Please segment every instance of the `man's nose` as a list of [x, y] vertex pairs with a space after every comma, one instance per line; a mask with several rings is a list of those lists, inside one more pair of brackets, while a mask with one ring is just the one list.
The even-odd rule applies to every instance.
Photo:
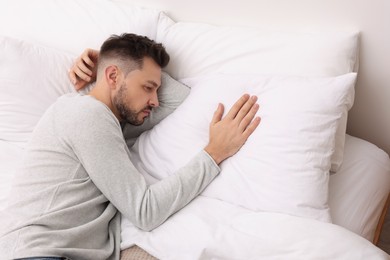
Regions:
[[159, 106], [159, 102], [157, 93], [153, 94], [152, 98], [151, 98], [149, 103], [150, 103], [149, 105], [153, 107], [157, 107]]

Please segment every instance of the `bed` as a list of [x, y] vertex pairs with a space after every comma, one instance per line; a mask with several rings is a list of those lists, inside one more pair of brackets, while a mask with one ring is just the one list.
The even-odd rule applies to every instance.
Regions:
[[[133, 128], [124, 133], [130, 147], [131, 159], [150, 184], [168, 176], [187, 161], [207, 142], [208, 123], [217, 102], [223, 102], [227, 108], [243, 91], [259, 95], [262, 124], [239, 152], [221, 165], [222, 173], [202, 194], [156, 229], [150, 232], [141, 231], [123, 217], [122, 224], [121, 259], [389, 259], [389, 255], [376, 246], [382, 230], [390, 188], [390, 175], [389, 142], [385, 135], [387, 118], [383, 128], [372, 130], [376, 138], [363, 133], [366, 129], [356, 122], [356, 109], [362, 107], [361, 85], [366, 82], [369, 63], [363, 50], [373, 47], [360, 39], [369, 34], [365, 25], [338, 20], [343, 26], [334, 22], [321, 26], [307, 25], [303, 19], [291, 26], [276, 22], [270, 15], [264, 17], [270, 24], [253, 23], [253, 11], [247, 8], [248, 18], [238, 11], [243, 7], [236, 7], [238, 16], [231, 16], [222, 8], [219, 17], [208, 9], [199, 14], [199, 22], [193, 12], [174, 1], [116, 1], [100, 0], [70, 1], [36, 0], [7, 0], [0, 4], [0, 185], [0, 210], [4, 210], [8, 196], [17, 196], [9, 192], [13, 177], [23, 157], [24, 148], [35, 125], [48, 106], [63, 94], [75, 91], [67, 78], [67, 71], [75, 58], [87, 47], [96, 48], [111, 34], [130, 32], [145, 35], [165, 45], [172, 59], [163, 74], [162, 90], [159, 94], [162, 110], [169, 111], [163, 117], [156, 116], [145, 133]], [[274, 11], [284, 5], [247, 2], [248, 6], [267, 7], [263, 12]], [[379, 99], [373, 110], [385, 117], [387, 109], [380, 107], [383, 100]], [[168, 98], [173, 93], [178, 100], [174, 102]], [[225, 25], [217, 23], [221, 20], [228, 21]], [[195, 5], [192, 10], [203, 10]], [[235, 9], [233, 4], [227, 10]]]

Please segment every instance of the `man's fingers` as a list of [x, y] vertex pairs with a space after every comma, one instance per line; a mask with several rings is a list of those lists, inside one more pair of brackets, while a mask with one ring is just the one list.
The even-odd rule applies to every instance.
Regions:
[[219, 122], [220, 121], [221, 121], [223, 114], [224, 110], [224, 106], [220, 103], [219, 102], [217, 109], [214, 113], [211, 123], [213, 125]]
[[237, 114], [235, 118], [237, 121], [241, 123], [241, 122], [247, 115], [251, 110], [255, 104], [257, 100], [257, 96], [251, 96], [247, 101], [242, 107]]
[[79, 80], [77, 77], [77, 76], [74, 71], [74, 70], [70, 69], [72, 70], [69, 70], [68, 74], [71, 81], [74, 86], [75, 89], [78, 90], [82, 89], [83, 88], [87, 85], [87, 82], [83, 80]]
[[73, 69], [71, 69], [68, 71], [68, 75], [73, 85], [76, 85], [77, 81], [77, 78], [75, 72], [74, 73]]
[[250, 138], [248, 137], [253, 133], [260, 123], [261, 122], [261, 118], [260, 117], [256, 117], [249, 125], [245, 130], [243, 133], [244, 138], [246, 139]]
[[90, 58], [88, 55], [84, 55], [82, 58], [82, 61], [86, 64], [92, 68], [96, 65], [95, 64]]
[[76, 85], [75, 83], [75, 88], [77, 91], [84, 88], [87, 84], [87, 82], [83, 81], [77, 81]]
[[237, 114], [243, 106], [248, 100], [251, 97], [247, 94], [244, 94], [232, 107], [226, 116], [226, 118], [230, 119], [234, 119], [235, 118]]
[[70, 79], [76, 90], [83, 88], [91, 81], [93, 77], [95, 77], [93, 69], [96, 65], [97, 60], [99, 56], [99, 51], [91, 49], [85, 49], [81, 56], [77, 59], [70, 70], [69, 69], [68, 75]]
[[[241, 120], [239, 123], [239, 129], [243, 132], [252, 121], [259, 109], [259, 104], [253, 104], [249, 111], [246, 114]], [[237, 115], [236, 120], [238, 117]], [[241, 114], [241, 111], [240, 112]]]
[[[77, 62], [76, 67], [78, 67], [83, 73], [84, 74], [90, 77], [94, 74], [93, 73], [92, 70], [88, 67], [87, 66], [84, 62], [84, 59], [83, 61], [82, 59]], [[80, 77], [84, 75], [78, 75]]]
[[90, 48], [86, 49], [87, 56], [96, 62], [98, 59], [99, 55], [99, 51], [94, 49], [88, 49]]
[[75, 66], [74, 65], [73, 70], [77, 77], [84, 81], [89, 82], [91, 79], [91, 77], [82, 70], [81, 70], [79, 66]]

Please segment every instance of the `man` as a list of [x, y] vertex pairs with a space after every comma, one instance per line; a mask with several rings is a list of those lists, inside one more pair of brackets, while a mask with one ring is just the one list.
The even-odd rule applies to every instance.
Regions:
[[161, 83], [161, 68], [168, 64], [169, 57], [162, 46], [144, 37], [131, 34], [111, 37], [103, 43], [99, 55], [96, 85], [88, 95], [70, 94], [59, 98], [46, 112], [38, 124], [27, 149], [25, 160], [16, 179], [8, 209], [3, 212], [0, 236], [0, 250], [2, 259], [26, 258], [30, 259], [46, 257], [57, 259], [119, 259], [120, 243], [120, 212], [138, 227], [145, 230], [151, 230], [161, 224], [172, 214], [186, 205], [208, 185], [220, 171], [218, 166], [223, 160], [236, 153], [259, 124], [260, 118], [254, 118], [258, 108], [256, 97], [242, 96], [222, 120], [223, 106], [219, 105], [210, 124], [210, 137], [208, 145], [185, 166], [170, 177], [148, 187], [143, 179], [129, 159], [129, 152], [122, 134], [120, 123], [125, 122], [136, 125], [142, 124], [153, 108], [158, 107], [157, 91]]

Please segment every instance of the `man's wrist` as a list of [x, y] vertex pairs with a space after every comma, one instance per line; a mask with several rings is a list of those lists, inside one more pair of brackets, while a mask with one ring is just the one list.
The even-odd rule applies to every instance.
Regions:
[[209, 145], [204, 148], [204, 151], [209, 154], [210, 157], [214, 160], [217, 165], [218, 165], [225, 159], [221, 157], [216, 149], [214, 149], [210, 146]]

